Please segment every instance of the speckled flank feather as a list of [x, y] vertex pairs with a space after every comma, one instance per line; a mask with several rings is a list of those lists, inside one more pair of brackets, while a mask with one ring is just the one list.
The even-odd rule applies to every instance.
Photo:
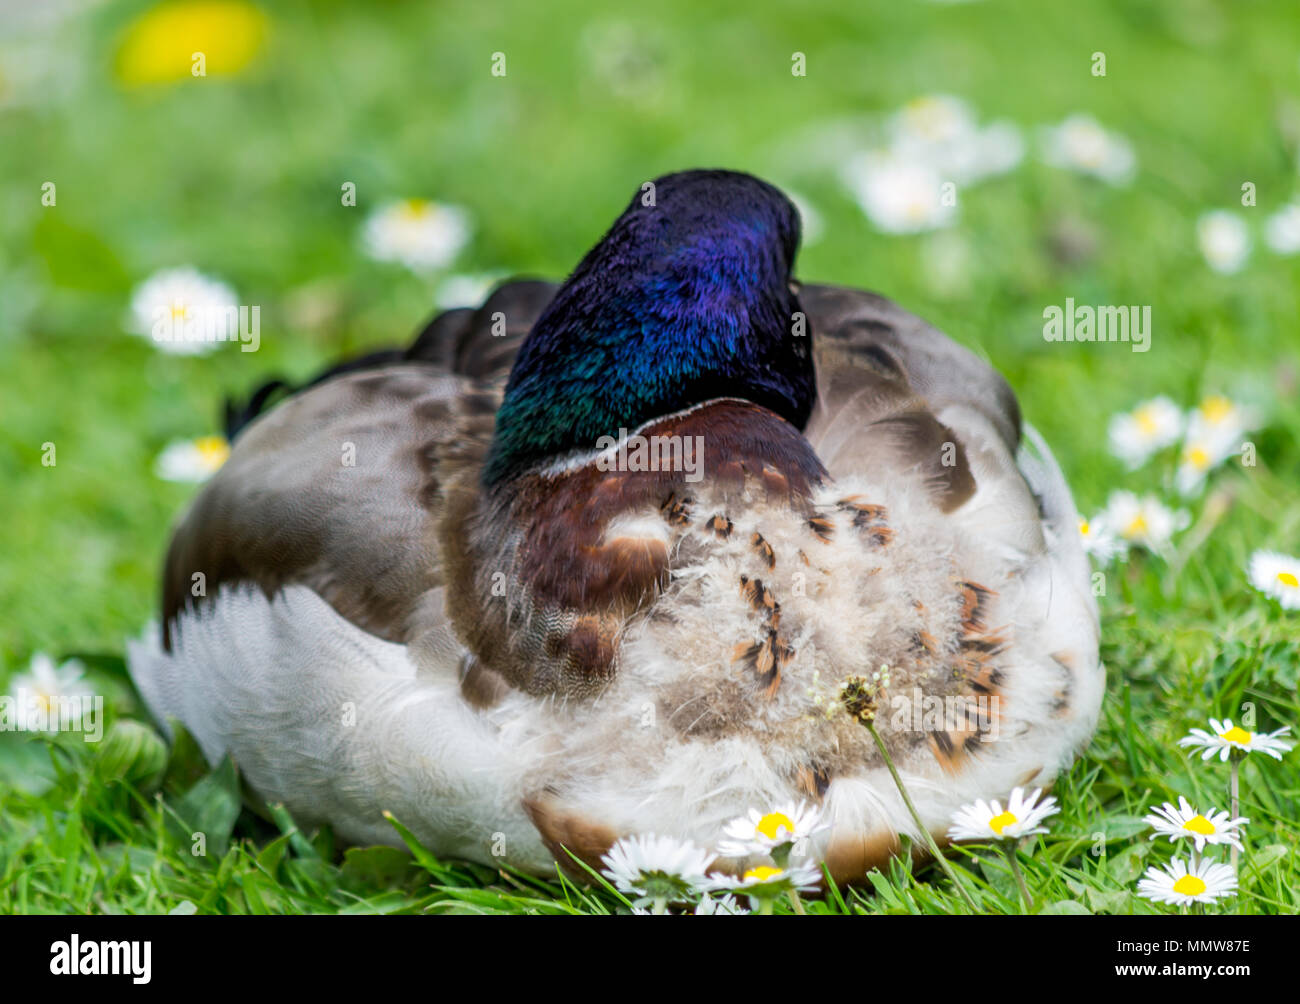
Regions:
[[[936, 833], [963, 799], [1026, 781], [1048, 782], [1092, 732], [1098, 694], [1095, 633], [1069, 627], [1090, 614], [1086, 586], [1048, 552], [1027, 553], [1011, 564], [996, 542], [982, 543], [978, 508], [964, 518], [945, 517], [916, 486], [863, 479], [828, 487], [813, 499], [818, 525], [786, 508], [757, 504], [715, 514], [717, 502], [701, 492], [695, 506], [711, 516], [664, 532], [675, 556], [672, 584], [644, 619], [628, 627], [621, 644], [618, 674], [598, 699], [599, 715], [572, 713], [556, 731], [563, 737], [562, 773], [549, 766], [530, 783], [578, 817], [602, 821], [617, 832], [659, 827], [708, 843], [739, 805], [770, 804], [803, 791], [821, 795], [839, 825], [833, 839], [863, 845], [912, 829], [866, 730], [845, 711], [840, 698], [846, 681], [889, 667], [889, 684], [879, 696], [878, 726]], [[994, 701], [987, 719], [930, 722], [912, 699], [923, 697]], [[1064, 671], [1056, 653], [1064, 641], [1082, 670]], [[733, 532], [719, 539], [716, 516], [732, 523]], [[1062, 687], [1079, 699], [1060, 704]], [[876, 529], [895, 530], [882, 542]], [[1032, 596], [1045, 586], [1055, 596]]]

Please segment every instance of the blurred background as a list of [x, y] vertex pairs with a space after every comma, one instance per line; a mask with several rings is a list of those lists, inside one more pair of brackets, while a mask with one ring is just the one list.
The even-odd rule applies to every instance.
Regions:
[[[671, 170], [705, 165], [746, 169], [795, 196], [806, 221], [799, 276], [875, 289], [938, 325], [1000, 367], [1059, 456], [1085, 513], [1106, 509], [1117, 489], [1155, 495], [1185, 513], [1181, 546], [1159, 562], [1131, 559], [1104, 601], [1112, 618], [1158, 608], [1198, 612], [1202, 641], [1226, 608], [1247, 608], [1246, 560], [1257, 547], [1297, 551], [1300, 412], [1296, 400], [1300, 279], [1300, 7], [1282, 0], [1100, 0], [1071, 4], [905, 0], [876, 3], [674, 0], [619, 9], [568, 2], [332, 2], [328, 0], [0, 1], [0, 643], [0, 666], [16, 671], [36, 653], [113, 653], [153, 615], [168, 527], [221, 456], [221, 403], [276, 375], [300, 380], [343, 355], [407, 341], [436, 308], [474, 302], [496, 278], [518, 273], [562, 278], [644, 182]], [[1159, 395], [1188, 411], [1219, 395], [1249, 411], [1259, 467], [1226, 464], [1187, 492], [1178, 488], [1178, 443], [1158, 438], [1137, 466], [1111, 433], [1112, 419]], [[148, 336], [150, 311], [182, 301], [259, 307], [259, 351], [169, 352]], [[1043, 310], [1075, 302], [1152, 306], [1152, 348], [1044, 341]]]

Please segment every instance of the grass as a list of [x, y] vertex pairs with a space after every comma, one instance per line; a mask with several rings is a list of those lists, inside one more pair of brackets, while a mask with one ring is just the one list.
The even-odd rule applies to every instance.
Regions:
[[[1244, 272], [1228, 278], [1209, 271], [1196, 249], [1195, 220], [1206, 209], [1235, 208], [1259, 235], [1263, 218], [1295, 195], [1300, 129], [1300, 13], [1284, 4], [1167, 0], [1073, 4], [804, 3], [796, 9], [676, 0], [622, 16], [588, 14], [580, 4], [389, 3], [366, 12], [341, 3], [265, 2], [272, 30], [261, 56], [239, 75], [128, 89], [115, 79], [116, 42], [149, 2], [110, 3], [0, 45], [0, 365], [8, 385], [0, 400], [0, 683], [24, 669], [34, 651], [82, 657], [114, 723], [147, 722], [122, 667], [123, 641], [154, 615], [165, 530], [193, 490], [155, 479], [151, 462], [169, 439], [212, 431], [222, 400], [278, 373], [301, 379], [340, 356], [406, 339], [431, 311], [436, 280], [365, 260], [356, 240], [367, 207], [386, 197], [428, 196], [468, 207], [477, 229], [456, 269], [563, 275], [643, 181], [680, 166], [737, 166], [793, 188], [820, 210], [827, 233], [800, 255], [800, 276], [879, 289], [986, 355], [1016, 387], [1025, 413], [1052, 443], [1086, 513], [1118, 486], [1169, 495], [1164, 461], [1129, 474], [1106, 451], [1108, 416], [1160, 392], [1186, 405], [1217, 390], [1263, 409], [1256, 468], [1226, 467], [1212, 481], [1227, 510], [1203, 533], [1187, 530], [1173, 562], [1139, 556], [1109, 570], [1101, 603], [1108, 692], [1095, 742], [1053, 789], [1064, 810], [1020, 858], [1030, 892], [1042, 912], [1167, 913], [1133, 895], [1137, 876], [1170, 854], [1139, 823], [1150, 805], [1184, 794], [1201, 806], [1225, 804], [1228, 768], [1188, 759], [1174, 744], [1189, 726], [1253, 706], [1261, 727], [1300, 722], [1296, 619], [1248, 588], [1243, 567], [1255, 548], [1300, 552], [1299, 261], [1256, 248]], [[613, 892], [378, 848], [337, 848], [327, 833], [300, 834], [282, 814], [242, 810], [236, 774], [206, 769], [184, 743], [169, 754], [163, 777], [125, 777], [102, 749], [75, 738], [0, 734], [0, 910], [22, 912], [615, 912], [628, 906]], [[899, 238], [877, 233], [836, 181], [835, 123], [886, 113], [920, 93], [962, 95], [987, 119], [1009, 118], [1028, 131], [1082, 110], [1132, 139], [1140, 165], [1133, 185], [1115, 188], [1026, 159], [1014, 172], [963, 193], [959, 224], [937, 235]], [[264, 309], [261, 352], [168, 357], [120, 330], [132, 287], [156, 269], [189, 263], [223, 278]], [[1251, 818], [1238, 895], [1213, 912], [1294, 913], [1300, 905], [1300, 766], [1294, 753], [1282, 763], [1246, 761], [1242, 814]], [[967, 909], [936, 869], [897, 861], [862, 888], [806, 905], [808, 912], [935, 913]], [[1153, 349], [1043, 342], [1042, 309], [1072, 296], [1079, 303], [1152, 304]], [[1013, 875], [993, 848], [953, 855], [981, 912], [1020, 911]], [[623, 28], [644, 46], [639, 57], [616, 59]], [[198, 814], [210, 840], [197, 857], [187, 836]], [[339, 185], [356, 182], [358, 207], [340, 206]], [[791, 52], [808, 55], [808, 76], [790, 76]], [[492, 52], [508, 54], [507, 77], [489, 74]], [[1107, 77], [1090, 75], [1092, 52], [1107, 53]], [[1242, 183], [1256, 185], [1258, 207], [1240, 207]], [[57, 183], [57, 206], [41, 206], [44, 182]], [[44, 443], [56, 443], [58, 466], [41, 466]]]

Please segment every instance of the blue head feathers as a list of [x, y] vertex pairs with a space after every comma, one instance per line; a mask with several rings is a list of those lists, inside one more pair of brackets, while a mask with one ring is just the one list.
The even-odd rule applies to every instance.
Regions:
[[810, 335], [794, 335], [794, 315], [800, 308], [790, 280], [800, 232], [797, 210], [776, 188], [749, 175], [719, 170], [695, 170], [665, 176], [637, 196], [559, 290], [522, 345], [510, 375], [483, 481], [490, 486], [532, 465], [569, 452], [594, 448], [599, 438], [713, 398], [738, 397], [763, 405], [802, 429], [815, 397]]

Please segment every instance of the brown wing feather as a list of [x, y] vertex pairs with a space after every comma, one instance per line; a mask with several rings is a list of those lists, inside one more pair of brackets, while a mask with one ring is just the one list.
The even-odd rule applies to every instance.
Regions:
[[420, 363], [404, 365], [339, 377], [292, 398], [251, 424], [235, 443], [229, 460], [198, 496], [176, 530], [165, 563], [163, 582], [164, 637], [169, 645], [171, 620], [184, 608], [199, 606], [223, 584], [252, 583], [270, 593], [290, 582], [309, 585], [348, 619], [379, 636], [395, 642], [409, 638], [427, 593], [441, 585], [441, 565], [434, 514], [441, 510], [447, 481], [479, 463], [490, 439], [498, 393]]
[[463, 308], [445, 312], [435, 317], [421, 333], [406, 354], [408, 359], [433, 363], [450, 371], [483, 380], [506, 379], [519, 346], [558, 288], [556, 284], [537, 279], [517, 279], [498, 286], [478, 309]]
[[880, 296], [861, 291], [823, 286], [805, 286], [799, 294], [813, 328], [819, 399], [805, 433], [833, 476], [869, 471], [915, 475], [941, 511], [950, 511], [966, 503], [977, 487], [963, 440], [936, 415], [952, 405], [973, 408], [988, 419], [996, 433], [1014, 449], [1019, 436], [1019, 410], [1008, 385], [992, 368], [933, 328]]
[[835, 410], [840, 393], [854, 393], [851, 379], [838, 392], [822, 387], [823, 370], [850, 358], [857, 369], [902, 381], [935, 411], [957, 403], [979, 412], [990, 421], [1013, 454], [1020, 442], [1021, 415], [1016, 397], [1007, 382], [991, 365], [926, 322], [879, 295], [860, 290], [826, 285], [803, 285], [798, 295], [813, 328], [818, 366], [820, 410]]

